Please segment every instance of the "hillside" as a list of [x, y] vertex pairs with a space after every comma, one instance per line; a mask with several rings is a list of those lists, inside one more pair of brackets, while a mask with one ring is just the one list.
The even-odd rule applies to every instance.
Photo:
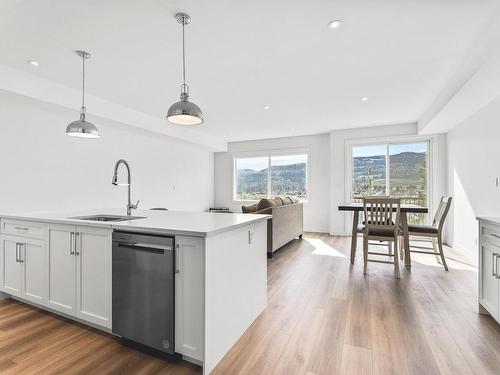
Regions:
[[[390, 163], [391, 193], [403, 196], [416, 196], [423, 190], [426, 183], [425, 175], [426, 173], [426, 153], [404, 152], [402, 153], [390, 156]], [[360, 195], [369, 190], [369, 175], [371, 175], [373, 188], [372, 193], [377, 194], [381, 194], [385, 192], [386, 176], [386, 163], [385, 156], [353, 157], [353, 190], [355, 195]]]

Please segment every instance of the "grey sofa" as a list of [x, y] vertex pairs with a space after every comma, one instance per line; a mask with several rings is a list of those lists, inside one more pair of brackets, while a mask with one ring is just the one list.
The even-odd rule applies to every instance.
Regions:
[[303, 232], [303, 204], [298, 202], [298, 200], [288, 197], [284, 198], [278, 197], [270, 199], [262, 199], [256, 204], [248, 206], [242, 206], [242, 213], [259, 214], [268, 214], [272, 215], [272, 219], [268, 221], [268, 238], [267, 245], [268, 257], [271, 258], [274, 252], [292, 240], [297, 237], [302, 238]]

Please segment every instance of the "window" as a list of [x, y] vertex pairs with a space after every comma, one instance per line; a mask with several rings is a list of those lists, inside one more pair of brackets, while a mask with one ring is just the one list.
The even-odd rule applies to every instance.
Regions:
[[[414, 143], [388, 143], [354, 146], [352, 148], [352, 177], [351, 200], [358, 202], [363, 195], [391, 195], [400, 197], [402, 202], [421, 205], [427, 207], [429, 199], [428, 177], [429, 141]], [[411, 214], [408, 222], [423, 224], [428, 220], [426, 214]]]
[[293, 196], [303, 201], [307, 199], [307, 174], [308, 154], [292, 154], [290, 155], [276, 155], [249, 157], [238, 157], [234, 159], [235, 176], [234, 185], [234, 199], [238, 200], [251, 201], [278, 195], [283, 196]]

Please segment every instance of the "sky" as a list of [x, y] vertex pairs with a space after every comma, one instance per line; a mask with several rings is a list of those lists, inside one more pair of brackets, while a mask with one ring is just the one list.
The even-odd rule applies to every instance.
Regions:
[[[268, 168], [268, 157], [253, 157], [251, 158], [247, 158], [237, 159], [237, 169], [249, 169], [258, 171]], [[307, 162], [307, 155], [291, 155], [289, 156], [275, 156], [271, 157], [271, 162], [273, 166], [286, 165], [294, 164], [299, 163], [303, 163]]]
[[[426, 142], [422, 143], [402, 144], [396, 144], [390, 145], [389, 154], [392, 155], [398, 154], [404, 152], [411, 152], [422, 153], [427, 151], [428, 144]], [[380, 155], [386, 155], [386, 145], [384, 144], [382, 145], [375, 145], [365, 146], [353, 147], [353, 157], [371, 156]]]

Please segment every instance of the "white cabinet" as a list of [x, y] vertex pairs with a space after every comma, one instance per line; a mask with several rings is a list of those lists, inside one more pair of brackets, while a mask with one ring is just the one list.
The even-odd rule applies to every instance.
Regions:
[[112, 278], [112, 244], [111, 231], [107, 229], [84, 227], [77, 227], [76, 236], [76, 299], [76, 316], [81, 319], [100, 325], [111, 328]]
[[203, 361], [204, 302], [204, 239], [195, 237], [176, 236], [176, 252], [175, 250], [176, 264], [175, 299], [176, 352], [188, 357], [201, 361]]
[[480, 292], [479, 299], [480, 304], [497, 320], [499, 319], [499, 279], [497, 278], [498, 270], [498, 263], [497, 259], [500, 254], [500, 248], [486, 243], [482, 244], [480, 253], [481, 255]]
[[19, 297], [21, 293], [22, 271], [23, 266], [19, 259], [20, 238], [17, 237], [2, 235], [2, 244], [3, 252], [2, 256], [3, 260], [3, 290], [11, 295]]
[[2, 286], [3, 291], [10, 294], [33, 302], [41, 305], [45, 305], [47, 301], [47, 294], [48, 290], [46, 281], [47, 273], [47, 256], [45, 242], [41, 240], [7, 235], [2, 235], [2, 258], [1, 262]]
[[479, 305], [491, 315], [496, 320], [500, 323], [500, 227], [484, 220], [480, 220], [479, 262]]
[[56, 225], [50, 225], [48, 237], [49, 244], [48, 249], [49, 255], [48, 298], [48, 307], [61, 312], [71, 315], [76, 315], [76, 258], [74, 250], [76, 226]]
[[49, 291], [48, 306], [56, 310], [111, 329], [111, 230], [82, 226], [58, 225], [51, 225], [49, 229]]
[[20, 246], [22, 263], [24, 267], [22, 275], [22, 290], [21, 297], [28, 300], [42, 305], [46, 305], [48, 296], [47, 277], [47, 255], [45, 243], [44, 241], [33, 239], [23, 239], [22, 243]]

